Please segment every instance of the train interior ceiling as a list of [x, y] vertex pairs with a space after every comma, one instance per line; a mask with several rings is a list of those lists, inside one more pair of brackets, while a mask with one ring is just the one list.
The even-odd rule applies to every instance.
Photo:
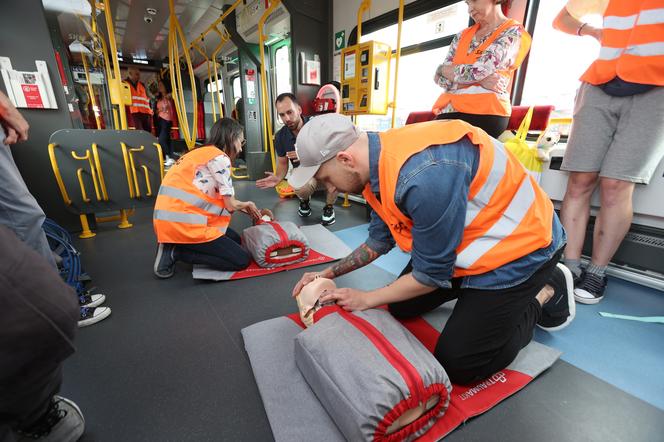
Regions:
[[[306, 115], [315, 115], [314, 99], [322, 84], [343, 80], [350, 64], [343, 51], [358, 43], [377, 41], [389, 45], [389, 55], [376, 70], [375, 86], [385, 90], [383, 108], [375, 112], [348, 112], [361, 129], [378, 132], [405, 125], [414, 112], [428, 112], [441, 91], [432, 75], [445, 56], [454, 35], [471, 24], [465, 1], [404, 0], [402, 25], [398, 23], [399, 0], [315, 0], [4, 0], [0, 6], [0, 56], [9, 59], [14, 70], [33, 71], [37, 60], [45, 60], [56, 105], [46, 109], [19, 108], [30, 124], [30, 140], [11, 147], [19, 171], [48, 218], [70, 230], [86, 271], [106, 297], [114, 312], [108, 319], [77, 332], [77, 351], [65, 364], [62, 394], [78, 402], [86, 416], [85, 441], [187, 440], [270, 440], [276, 438], [274, 416], [266, 408], [264, 392], [256, 383], [241, 331], [254, 324], [298, 311], [290, 292], [304, 271], [321, 271], [325, 265], [232, 281], [212, 282], [192, 279], [192, 267], [180, 263], [172, 280], [156, 280], [152, 270], [157, 244], [152, 225], [153, 200], [164, 172], [161, 151], [153, 148], [158, 133], [126, 135], [135, 127], [124, 81], [130, 68], [137, 68], [149, 98], [157, 96], [160, 81], [173, 96], [175, 113], [171, 134], [175, 158], [204, 143], [214, 122], [223, 116], [236, 119], [244, 126], [245, 154], [232, 165], [236, 197], [271, 209], [277, 219], [308, 226], [319, 224], [325, 196], [317, 193], [312, 201], [313, 216], [298, 218], [298, 198], [285, 198], [273, 189], [256, 189], [255, 181], [275, 170], [274, 135], [283, 126], [273, 104], [280, 93], [293, 92]], [[664, 314], [664, 161], [660, 162], [649, 185], [636, 185], [633, 223], [609, 267], [610, 282], [603, 303], [577, 306], [575, 323], [556, 335], [537, 330], [533, 340], [563, 352], [561, 358], [529, 385], [484, 414], [470, 420], [446, 437], [450, 440], [661, 440], [664, 433], [664, 336], [661, 324], [644, 321]], [[506, 14], [522, 22], [533, 38], [532, 50], [510, 85], [514, 109], [548, 109], [544, 123], [527, 134], [532, 146], [553, 132], [557, 138], [542, 166], [540, 183], [559, 210], [567, 184], [567, 173], [560, 170], [570, 126], [578, 79], [599, 50], [598, 42], [563, 35], [550, 26], [565, 0], [512, 0]], [[352, 250], [365, 240], [368, 228], [366, 201], [359, 195], [341, 195], [335, 205], [336, 223], [327, 229]], [[370, 290], [393, 282], [408, 262], [408, 255], [395, 249], [365, 268], [338, 278], [338, 286]], [[102, 130], [119, 141], [139, 140], [96, 175], [89, 145], [104, 138]], [[594, 194], [583, 260], [587, 261], [600, 196]], [[231, 225], [238, 232], [251, 225], [247, 217], [234, 216]], [[128, 187], [130, 193], [117, 199], [104, 197], [105, 191]]]

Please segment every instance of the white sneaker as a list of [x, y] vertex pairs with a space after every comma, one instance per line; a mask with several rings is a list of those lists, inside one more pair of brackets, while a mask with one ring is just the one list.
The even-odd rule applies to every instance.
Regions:
[[169, 167], [175, 164], [175, 160], [167, 156], [164, 162], [164, 166], [167, 167]]
[[101, 321], [106, 318], [111, 314], [111, 309], [108, 307], [95, 307], [91, 308], [85, 307], [81, 307], [80, 311], [80, 315], [78, 323], [78, 328], [83, 327], [91, 325]]

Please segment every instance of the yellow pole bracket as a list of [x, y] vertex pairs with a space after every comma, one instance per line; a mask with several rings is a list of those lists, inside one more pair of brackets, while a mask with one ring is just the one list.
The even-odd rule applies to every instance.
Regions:
[[[96, 197], [99, 202], [102, 198], [99, 187], [95, 166], [93, 162], [93, 158], [91, 154], [90, 149], [86, 149], [86, 153], [82, 156], [78, 155], [75, 151], [71, 151], [71, 155], [74, 159], [84, 161], [88, 161], [95, 191]], [[85, 202], [90, 202], [91, 200], [87, 196], [83, 179], [83, 168], [79, 168], [77, 171], [78, 178], [81, 190], [82, 197]]]

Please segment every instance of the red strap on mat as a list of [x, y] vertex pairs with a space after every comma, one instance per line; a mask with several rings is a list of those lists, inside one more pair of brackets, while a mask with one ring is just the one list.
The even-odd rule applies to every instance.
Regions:
[[[288, 234], [279, 223], [272, 221], [268, 222], [260, 221], [256, 224], [267, 224], [271, 226], [279, 236], [280, 241], [266, 249], [264, 258], [265, 262], [272, 264], [276, 264], [291, 263], [299, 260], [305, 256], [306, 252], [306, 245], [299, 241], [289, 239]], [[296, 255], [283, 257], [278, 256], [274, 257], [270, 256], [275, 250], [283, 249], [289, 247], [294, 247], [302, 249]]]

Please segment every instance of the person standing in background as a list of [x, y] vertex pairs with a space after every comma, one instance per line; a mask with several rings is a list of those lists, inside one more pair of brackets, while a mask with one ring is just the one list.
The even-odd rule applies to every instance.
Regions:
[[[633, 215], [632, 196], [636, 183], [648, 184], [657, 166], [664, 156], [664, 52], [664, 0], [647, 0], [636, 2], [616, 0], [569, 0], [553, 22], [554, 28], [571, 35], [590, 36], [601, 42], [599, 56], [580, 78], [582, 82], [577, 94], [573, 116], [573, 123], [561, 169], [570, 172], [561, 212], [561, 220], [568, 234], [568, 244], [564, 254], [564, 262], [575, 275], [575, 300], [585, 304], [597, 304], [603, 297], [607, 282], [606, 269], [630, 227]], [[589, 265], [582, 271], [580, 261], [590, 213], [590, 200], [597, 185], [600, 191], [600, 208], [594, 224], [592, 256]], [[603, 29], [596, 28], [580, 20], [591, 14], [603, 15]]]
[[145, 85], [140, 80], [140, 71], [134, 67], [130, 67], [128, 70], [128, 76], [125, 81], [129, 84], [131, 91], [132, 103], [129, 107], [133, 126], [136, 130], [143, 130], [151, 133], [151, 123], [150, 118], [153, 113], [150, 105], [150, 101], [146, 91]]
[[173, 120], [174, 110], [171, 94], [168, 90], [165, 82], [160, 80], [158, 83], [158, 87], [156, 107], [156, 124], [158, 137], [164, 157], [164, 166], [169, 167], [175, 163], [172, 143], [170, 134]]
[[531, 38], [522, 25], [515, 20], [507, 18], [500, 8], [509, 0], [467, 0], [468, 11], [475, 24], [455, 36], [445, 60], [436, 70], [433, 81], [445, 90], [433, 105], [432, 112], [437, 115], [437, 119], [460, 119], [484, 130], [496, 139], [507, 127], [511, 113], [510, 88], [513, 73], [519, 66], [529, 51]]

